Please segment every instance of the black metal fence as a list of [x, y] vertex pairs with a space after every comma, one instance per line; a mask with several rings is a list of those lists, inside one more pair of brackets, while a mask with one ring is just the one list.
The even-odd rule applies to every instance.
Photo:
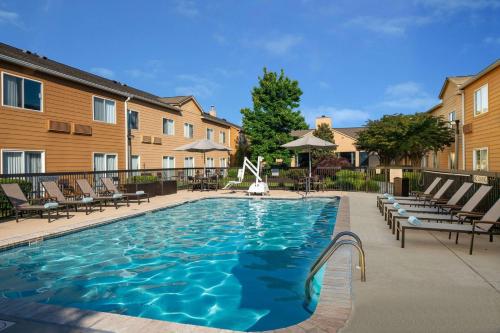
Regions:
[[[500, 195], [500, 174], [496, 173], [472, 172], [451, 172], [444, 170], [437, 170], [406, 167], [380, 167], [376, 168], [317, 168], [312, 171], [311, 188], [316, 191], [327, 191], [331, 190], [346, 191], [357, 191], [379, 193], [393, 193], [393, 178], [398, 177], [409, 178], [410, 191], [424, 190], [437, 175], [445, 180], [454, 179], [454, 183], [447, 195], [449, 196], [464, 182], [473, 182], [475, 191], [483, 182], [494, 186], [482, 206], [486, 207], [492, 204]], [[125, 190], [129, 184], [143, 184], [174, 180], [178, 189], [189, 189], [198, 176], [203, 176], [204, 168], [177, 168], [168, 169], [121, 170], [98, 172], [62, 172], [31, 174], [22, 174], [0, 175], [0, 183], [19, 183], [28, 199], [42, 199], [46, 196], [41, 185], [41, 181], [55, 181], [66, 196], [78, 196], [79, 192], [76, 185], [76, 179], [87, 179], [97, 192], [103, 192], [104, 188], [99, 178], [104, 177], [112, 178], [116, 184]], [[305, 178], [309, 171], [305, 168], [267, 168], [262, 171], [262, 179], [267, 182], [270, 189], [304, 191], [306, 184]], [[217, 188], [222, 188], [230, 181], [238, 181], [238, 168], [205, 168], [205, 176], [215, 179], [218, 184]], [[247, 189], [255, 181], [255, 177], [248, 172], [241, 181], [233, 185], [233, 189], [242, 190]], [[11, 215], [11, 208], [7, 198], [0, 192], [0, 217]]]

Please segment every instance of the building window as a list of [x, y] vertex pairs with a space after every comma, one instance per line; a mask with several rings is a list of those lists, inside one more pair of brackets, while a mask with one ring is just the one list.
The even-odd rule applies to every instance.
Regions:
[[437, 169], [439, 164], [438, 161], [438, 156], [437, 152], [432, 152], [432, 168]]
[[168, 135], [173, 135], [175, 134], [174, 121], [175, 120], [163, 118], [163, 134]]
[[96, 171], [110, 171], [117, 170], [117, 155], [115, 154], [98, 153], [94, 153], [94, 165], [93, 170]]
[[214, 158], [209, 157], [207, 158], [206, 159], [206, 167], [209, 168], [214, 168], [215, 166], [214, 162]]
[[131, 165], [130, 169], [132, 170], [136, 170], [140, 169], [140, 156], [136, 155], [132, 155], [131, 158]]
[[213, 141], [214, 137], [214, 133], [213, 129], [209, 128], [207, 128], [206, 131], [206, 139], [212, 141]]
[[171, 156], [163, 156], [162, 164], [162, 168], [165, 169], [169, 169], [163, 171], [163, 177], [167, 179], [170, 179], [175, 176], [175, 166], [175, 158]]
[[226, 132], [224, 131], [220, 131], [219, 136], [219, 143], [221, 144], [225, 144], [226, 142]]
[[449, 113], [448, 117], [450, 122], [454, 122], [456, 119], [456, 115], [455, 111], [453, 111]]
[[194, 134], [194, 126], [191, 124], [185, 123], [184, 126], [184, 137], [187, 138], [193, 138]]
[[477, 149], [473, 149], [473, 170], [488, 171], [488, 148], [481, 148]]
[[474, 92], [474, 116], [479, 115], [488, 112], [488, 85], [486, 84]]
[[448, 164], [450, 169], [456, 169], [455, 159], [456, 155], [455, 152], [450, 152], [449, 155], [449, 159]]
[[37, 111], [41, 111], [42, 101], [42, 83], [37, 81], [32, 80], [3, 73], [3, 105]]
[[35, 173], [40, 173], [44, 172], [44, 163], [45, 155], [43, 151], [19, 151], [4, 150], [2, 153], [2, 173], [5, 174]]
[[139, 129], [139, 113], [136, 111], [128, 110], [128, 128], [131, 129], [135, 129], [135, 130]]
[[226, 168], [227, 166], [227, 158], [220, 158], [220, 167], [222, 168]]
[[116, 106], [115, 101], [102, 98], [94, 96], [93, 101], [93, 118], [95, 121], [99, 121], [112, 124], [116, 124]]
[[185, 157], [184, 160], [184, 168], [188, 169], [187, 170], [186, 174], [189, 176], [194, 176], [194, 158], [192, 157]]

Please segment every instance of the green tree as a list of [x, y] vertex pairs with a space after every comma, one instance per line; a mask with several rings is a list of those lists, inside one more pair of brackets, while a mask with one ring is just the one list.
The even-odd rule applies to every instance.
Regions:
[[358, 133], [358, 138], [356, 144], [358, 149], [377, 153], [381, 161], [382, 165], [388, 165], [396, 159], [409, 158], [414, 165], [419, 165], [424, 155], [430, 151], [436, 151], [441, 150], [450, 145], [454, 140], [454, 132], [447, 122], [440, 117], [436, 117], [426, 113], [417, 113], [412, 115], [404, 115], [400, 114], [390, 115], [385, 115], [381, 119], [368, 121], [364, 130]]
[[[328, 142], [335, 143], [333, 134], [332, 130], [328, 124], [324, 123], [319, 125], [313, 133], [313, 135]], [[334, 150], [330, 150], [316, 149], [318, 150], [313, 150], [312, 154], [313, 160], [313, 164], [318, 163], [324, 159], [333, 155]]]
[[264, 157], [264, 160], [268, 163], [272, 163], [277, 159], [283, 159], [287, 164], [290, 160], [291, 152], [280, 146], [292, 140], [290, 133], [292, 130], [307, 129], [307, 125], [301, 113], [298, 109], [302, 93], [297, 80], [292, 80], [286, 76], [283, 70], [279, 73], [271, 72], [264, 68], [262, 77], [259, 77], [259, 81], [257, 86], [253, 88], [252, 92], [253, 108], [245, 108], [241, 110], [243, 129], [250, 142], [249, 153], [251, 159], [255, 161], [259, 155]]

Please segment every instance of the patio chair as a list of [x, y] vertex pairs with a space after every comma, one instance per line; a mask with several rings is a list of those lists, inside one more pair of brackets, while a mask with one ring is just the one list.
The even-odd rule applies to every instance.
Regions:
[[[459, 205], [458, 203], [470, 189], [473, 184], [466, 182], [461, 185], [461, 186], [453, 195], [448, 201], [432, 201], [431, 206], [427, 207], [419, 207], [420, 203], [401, 203], [400, 207], [404, 209], [408, 212], [415, 213], [436, 213], [440, 214], [449, 213], [452, 209], [457, 210], [461, 209], [463, 205]], [[393, 215], [397, 214], [398, 209], [393, 207], [388, 208], [387, 218], [388, 224], [391, 225]]]
[[[441, 180], [441, 177], [436, 177], [434, 180], [427, 188], [424, 192], [413, 192], [414, 194], [413, 196], [407, 197], [392, 197], [397, 200], [414, 199], [419, 200], [428, 196], [432, 193], [437, 186]], [[387, 202], [387, 198], [384, 196], [377, 196], [377, 206], [380, 210], [382, 214], [383, 213], [382, 208], [382, 204], [383, 202]]]
[[471, 234], [469, 254], [472, 255], [473, 251], [474, 239], [475, 234], [489, 234], [491, 243], [493, 239], [493, 234], [499, 234], [493, 231], [493, 225], [500, 225], [499, 218], [500, 220], [500, 199], [498, 199], [492, 207], [478, 220], [472, 222], [472, 225], [462, 224], [434, 223], [423, 223], [415, 225], [405, 221], [399, 221], [397, 229], [397, 239], [399, 240], [401, 232], [401, 247], [405, 248], [405, 236], [406, 230], [444, 231], [445, 232], [457, 232], [455, 243], [458, 243], [459, 235], [461, 233]]
[[[86, 179], [77, 179], [76, 182], [79, 189], [82, 194], [87, 197], [92, 197], [94, 201], [95, 200], [98, 201], [102, 201], [106, 204], [109, 201], [113, 201], [115, 208], [118, 209], [118, 201], [119, 201], [123, 200], [123, 196], [119, 195], [107, 196], [101, 196], [95, 193], [95, 192], [92, 187]], [[128, 206], [128, 201], [127, 204]]]
[[112, 179], [104, 177], [102, 177], [101, 180], [107, 191], [107, 192], [111, 194], [111, 195], [120, 194], [125, 198], [127, 202], [127, 206], [129, 206], [129, 198], [133, 198], [137, 199], [138, 203], [139, 206], [141, 202], [141, 200], [143, 197], [147, 198], [148, 203], [150, 202], [150, 198], [148, 193], [146, 193], [143, 191], [137, 191], [134, 193], [123, 193], [119, 191], [119, 190], [114, 183]]
[[219, 188], [219, 176], [216, 174], [213, 175], [208, 177], [207, 178], [207, 189], [209, 190], [213, 190], [217, 191]]
[[312, 177], [311, 184], [312, 189], [314, 189], [318, 191], [320, 190], [324, 192], [325, 190], [325, 181], [323, 176], [316, 175]]
[[228, 190], [232, 188], [233, 186], [241, 184], [243, 182], [244, 174], [244, 169], [238, 169], [237, 176], [237, 180], [233, 180], [228, 182], [222, 189], [225, 190], [227, 189]]
[[75, 211], [77, 211], [78, 206], [84, 206], [86, 215], [88, 215], [92, 210], [91, 206], [94, 202], [99, 204], [100, 208], [100, 211], [102, 211], [102, 202], [100, 201], [88, 200], [88, 198], [83, 198], [80, 200], [66, 198], [61, 190], [58, 186], [54, 181], [48, 181], [42, 182], [42, 186], [43, 186], [50, 200], [55, 200], [58, 204], [75, 208]]
[[[467, 219], [471, 220], [476, 219], [483, 215], [474, 211], [479, 204], [486, 196], [492, 188], [492, 186], [482, 185], [474, 194], [465, 204], [460, 210], [452, 210], [447, 214], [425, 213], [416, 215], [417, 218], [423, 220], [427, 221], [448, 222], [458, 222], [462, 223]], [[393, 214], [393, 229], [398, 222], [398, 221], [409, 218], [407, 216], [403, 216], [400, 214]]]
[[[59, 204], [53, 202], [51, 203], [47, 203], [44, 205], [34, 205], [30, 204], [28, 200], [17, 183], [10, 184], [0, 184], [0, 186], [11, 204], [15, 212], [16, 222], [19, 222], [19, 214], [23, 214], [25, 212], [38, 212], [43, 219], [43, 212], [47, 212], [48, 218], [48, 222], [51, 222], [51, 212], [55, 210], [57, 218], [59, 215]], [[69, 213], [66, 206], [67, 219], [69, 217]]]
[[[424, 196], [421, 198], [424, 200], [412, 199], [399, 199], [395, 201], [399, 203], [411, 204], [413, 203], [416, 205], [421, 205], [425, 207], [427, 204], [431, 205], [432, 202], [440, 202], [445, 193], [446, 193], [454, 182], [454, 180], [448, 179], [441, 187], [432, 197], [428, 197]], [[388, 215], [388, 210], [394, 203], [388, 202], [383, 204], [384, 218], [387, 219]]]

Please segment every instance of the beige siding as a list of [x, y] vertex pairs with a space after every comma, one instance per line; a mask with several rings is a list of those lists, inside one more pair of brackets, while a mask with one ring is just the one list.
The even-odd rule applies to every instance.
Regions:
[[[465, 124], [471, 124], [472, 128], [472, 133], [465, 134], [466, 152], [466, 166], [467, 170], [472, 170], [473, 156], [472, 158], [473, 149], [477, 148], [488, 147], [488, 157], [489, 171], [500, 172], [500, 67], [496, 68], [468, 86], [464, 88], [465, 98]], [[489, 112], [474, 117], [473, 111], [474, 105], [474, 91], [488, 83], [488, 102]]]
[[[6, 63], [0, 61], [0, 71], [40, 81], [42, 82], [43, 106], [43, 112], [14, 108], [0, 104], [0, 149], [45, 150], [45, 172], [66, 171], [86, 171], [92, 169], [92, 155], [95, 152], [114, 153], [118, 154], [118, 168], [125, 168], [125, 118], [123, 98], [81, 85]], [[93, 121], [93, 103], [91, 98], [95, 95], [116, 100], [116, 124], [106, 124], [101, 122]], [[60, 121], [92, 126], [92, 136], [83, 136], [50, 132], [48, 130], [48, 120]], [[2, 83], [0, 81], [0, 88], [3, 92]]]
[[[226, 145], [230, 146], [230, 130], [229, 126], [224, 126], [202, 119], [202, 112], [192, 100], [181, 106], [182, 112], [171, 111], [167, 109], [134, 101], [128, 103], [128, 109], [139, 112], [139, 129], [132, 131], [133, 138], [132, 143], [132, 155], [136, 155], [140, 156], [141, 168], [152, 169], [161, 168], [163, 156], [171, 156], [175, 157], [175, 164], [178, 169], [184, 167], [184, 157], [194, 157], [194, 161], [195, 167], [203, 167], [203, 154], [190, 152], [174, 151], [175, 148], [194, 141], [206, 138], [206, 129], [211, 127], [214, 131], [214, 142], [219, 142], [220, 131], [226, 132]], [[220, 158], [225, 158], [229, 164], [229, 154], [226, 152], [208, 152], [205, 157], [214, 159], [214, 166], [220, 167]], [[174, 120], [175, 135], [172, 136], [163, 134], [163, 117]], [[184, 124], [187, 123], [194, 125], [194, 137], [190, 139], [184, 137]], [[162, 144], [158, 145], [151, 143], [142, 143], [142, 136], [160, 137], [162, 140]]]

